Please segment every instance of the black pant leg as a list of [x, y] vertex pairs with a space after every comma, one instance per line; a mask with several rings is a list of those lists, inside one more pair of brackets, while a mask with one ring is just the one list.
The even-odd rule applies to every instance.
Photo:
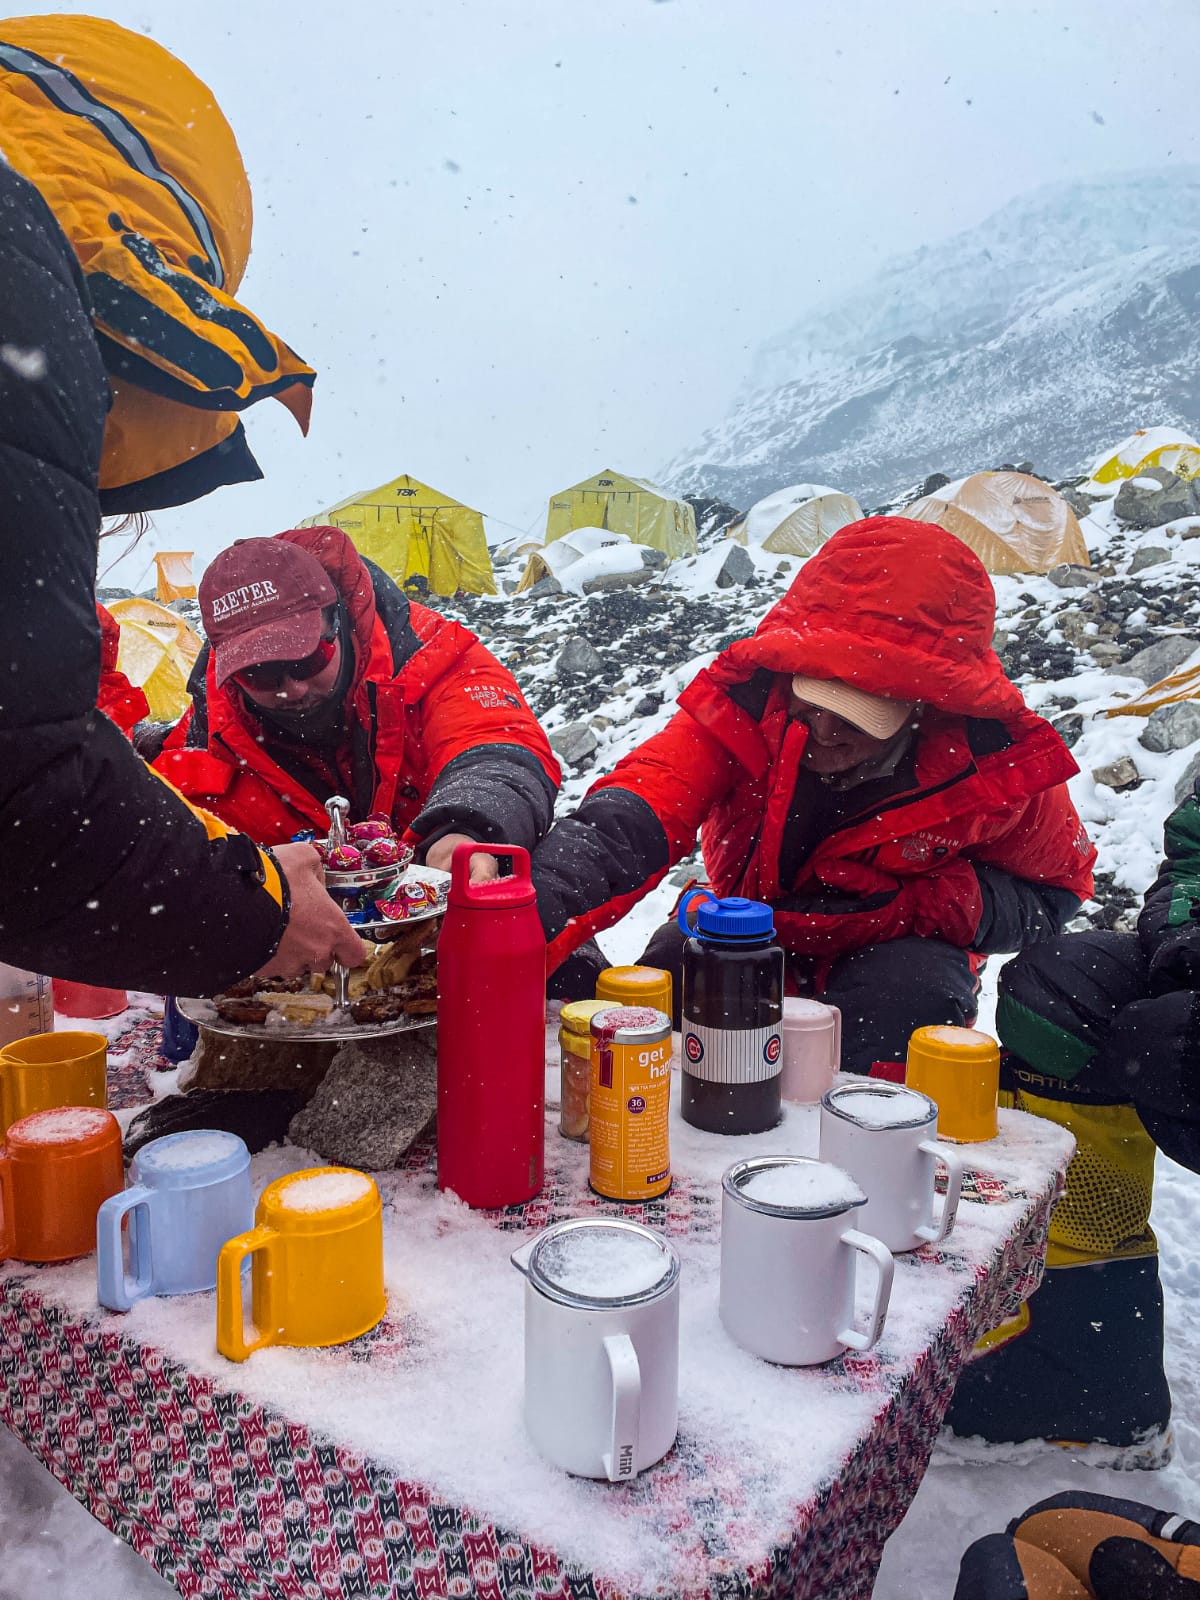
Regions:
[[844, 1070], [866, 1074], [875, 1061], [904, 1061], [911, 1032], [920, 1027], [937, 1024], [970, 1025], [977, 1011], [978, 984], [966, 952], [939, 940], [909, 937], [861, 949], [835, 963], [820, 999], [838, 1007], [842, 1014]]

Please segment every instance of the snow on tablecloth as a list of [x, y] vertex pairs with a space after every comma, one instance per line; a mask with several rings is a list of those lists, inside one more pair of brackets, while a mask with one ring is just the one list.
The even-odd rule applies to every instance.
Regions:
[[[389, 1313], [375, 1332], [337, 1351], [264, 1350], [239, 1367], [216, 1355], [212, 1295], [145, 1301], [123, 1318], [97, 1310], [92, 1260], [51, 1268], [0, 1266], [0, 1411], [67, 1485], [189, 1595], [734, 1595], [865, 1596], [884, 1541], [916, 1490], [961, 1363], [977, 1335], [1011, 1313], [1040, 1279], [1046, 1224], [1072, 1145], [1060, 1128], [1016, 1113], [1001, 1113], [1000, 1139], [966, 1152], [975, 1166], [950, 1240], [898, 1260], [889, 1324], [876, 1351], [805, 1371], [771, 1367], [733, 1346], [717, 1319], [721, 1173], [748, 1153], [816, 1153], [816, 1111], [792, 1107], [772, 1133], [748, 1138], [706, 1137], [672, 1115], [673, 1188], [659, 1200], [621, 1208], [587, 1190], [587, 1149], [557, 1135], [557, 1046], [548, 1034], [546, 1188], [528, 1206], [478, 1213], [436, 1190], [433, 1144], [416, 1146], [403, 1170], [381, 1175]], [[567, 1477], [536, 1456], [522, 1428], [523, 1283], [509, 1253], [544, 1225], [577, 1214], [629, 1215], [669, 1234], [682, 1258], [679, 1441], [666, 1460], [628, 1485], [599, 1484]], [[128, 1105], [156, 1093], [155, 1022], [134, 1012], [114, 1039], [113, 1100]], [[316, 1163], [310, 1152], [278, 1147], [254, 1158], [255, 1183]]]

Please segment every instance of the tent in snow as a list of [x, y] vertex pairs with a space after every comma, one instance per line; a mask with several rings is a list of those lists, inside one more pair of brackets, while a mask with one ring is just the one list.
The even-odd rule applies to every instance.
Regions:
[[1020, 472], [982, 472], [946, 485], [905, 508], [899, 515], [937, 524], [954, 533], [974, 550], [991, 574], [1043, 573], [1062, 563], [1085, 566], [1090, 564], [1086, 542], [1074, 513], [1062, 496], [1044, 482]]
[[201, 639], [178, 614], [149, 599], [134, 597], [112, 602], [107, 608], [120, 625], [121, 632], [117, 665], [134, 686], [142, 688], [149, 702], [151, 718], [162, 721], [176, 721], [188, 707], [187, 680], [202, 647]]
[[1136, 431], [1115, 448], [1092, 465], [1090, 482], [1096, 485], [1112, 484], [1119, 487], [1121, 480], [1135, 477], [1147, 467], [1160, 467], [1188, 480], [1200, 474], [1200, 444], [1180, 430], [1168, 427], [1158, 427]]
[[449, 596], [460, 590], [478, 594], [493, 594], [497, 592], [481, 514], [406, 474], [377, 489], [351, 497], [317, 516], [304, 519], [300, 527], [331, 525], [346, 531], [359, 553], [375, 562], [400, 585], [414, 577], [425, 579], [431, 593]]
[[744, 545], [753, 545], [767, 552], [809, 557], [834, 533], [863, 517], [862, 509], [853, 497], [826, 486], [807, 484], [782, 489], [762, 499], [727, 527], [726, 534]]
[[649, 482], [606, 470], [553, 496], [549, 502], [545, 546], [580, 528], [598, 528], [626, 535], [633, 542], [662, 550], [671, 560], [697, 553], [696, 530], [693, 507]]
[[1200, 701], [1200, 663], [1183, 665], [1164, 678], [1149, 686], [1135, 698], [1116, 705], [1107, 710], [1106, 717], [1130, 715], [1146, 718], [1161, 706], [1190, 701]]
[[157, 600], [165, 604], [177, 599], [196, 599], [197, 588], [192, 575], [192, 552], [160, 552], [155, 555], [157, 578]]
[[553, 543], [531, 551], [515, 593], [524, 592], [546, 577], [553, 576], [561, 580], [565, 572], [585, 557], [591, 556], [601, 549], [621, 547], [622, 557], [615, 558], [615, 568], [622, 570], [636, 570], [641, 566], [640, 549], [626, 535], [595, 527], [586, 527], [573, 530]]

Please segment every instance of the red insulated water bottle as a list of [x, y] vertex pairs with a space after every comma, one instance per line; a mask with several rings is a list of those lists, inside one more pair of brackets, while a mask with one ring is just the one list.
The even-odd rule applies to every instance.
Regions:
[[[545, 941], [537, 911], [528, 851], [506, 844], [482, 845], [471, 842], [455, 847], [447, 911], [438, 941], [438, 1185], [478, 1209], [523, 1203], [540, 1192], [543, 1180], [545, 1053]], [[468, 880], [470, 859], [477, 852], [512, 860], [512, 875], [473, 885]]]

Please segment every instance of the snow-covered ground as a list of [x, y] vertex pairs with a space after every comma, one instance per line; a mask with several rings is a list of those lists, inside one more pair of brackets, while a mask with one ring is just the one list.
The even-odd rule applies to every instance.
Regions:
[[[1126, 535], [1103, 506], [1083, 523], [1088, 543], [1115, 571], [1089, 590], [1058, 589], [1045, 578], [997, 578], [998, 625], [1010, 638], [1005, 660], [1033, 707], [1057, 719], [1066, 711], [1082, 722], [1073, 750], [1081, 769], [1071, 791], [1098, 845], [1108, 907], [1089, 907], [1088, 919], [1112, 922], [1152, 878], [1177, 782], [1200, 746], [1158, 755], [1138, 744], [1141, 722], [1102, 713], [1141, 690], [1139, 680], [1100, 666], [1088, 647], [1106, 624], [1125, 661], [1133, 650], [1173, 631], [1200, 638], [1200, 599], [1194, 581], [1200, 545], [1181, 528]], [[728, 546], [710, 542], [693, 561], [676, 564], [661, 585], [592, 598], [494, 599], [471, 602], [459, 612], [515, 670], [549, 730], [584, 722], [596, 736], [596, 751], [565, 771], [563, 805], [574, 803], [596, 776], [669, 719], [675, 694], [729, 637], [749, 631], [795, 573], [796, 562], [751, 551], [757, 578], [749, 587], [714, 587]], [[939, 1453], [884, 1559], [876, 1600], [950, 1600], [961, 1550], [1040, 1497], [1071, 1486], [1132, 1496], [1200, 1515], [1200, 1247], [1193, 1219], [1200, 1213], [1200, 1179], [1160, 1157], [1154, 1220], [1160, 1241], [1167, 1312], [1167, 1362], [1175, 1399], [1175, 1460], [1160, 1473], [1125, 1475], [1085, 1466], [1065, 1452], [1048, 1451], [1031, 1460], [968, 1467]], [[0, 1600], [24, 1600], [37, 1593], [75, 1593], [85, 1572], [91, 1600], [137, 1600], [171, 1593], [149, 1567], [101, 1528], [0, 1427]], [[635, 960], [679, 893], [668, 880], [600, 941], [611, 961]], [[584, 636], [605, 656], [605, 670], [571, 680], [556, 674], [556, 658], [570, 636]], [[1122, 755], [1134, 756], [1142, 782], [1118, 793], [1093, 781], [1091, 770]], [[1139, 548], [1166, 548], [1170, 558], [1133, 576], [1127, 571]], [[993, 963], [980, 1025], [989, 1026], [996, 976]]]

